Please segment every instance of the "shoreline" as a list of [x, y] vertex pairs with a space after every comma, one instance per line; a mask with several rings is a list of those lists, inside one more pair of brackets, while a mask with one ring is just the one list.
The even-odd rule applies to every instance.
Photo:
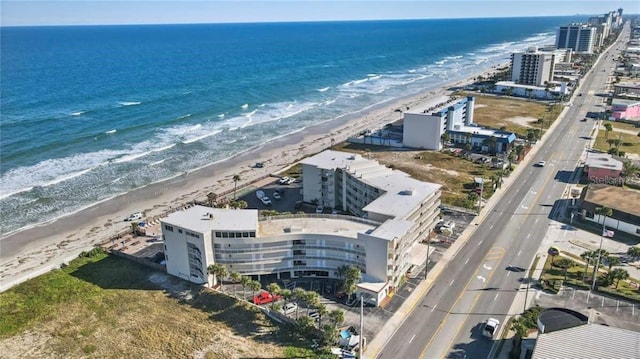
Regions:
[[[337, 144], [365, 129], [378, 128], [402, 118], [402, 114], [394, 110], [398, 108], [428, 107], [441, 102], [443, 97], [450, 97], [452, 89], [472, 83], [476, 77], [489, 75], [506, 64], [499, 63], [462, 79], [424, 89], [418, 92], [379, 103], [355, 112], [316, 124], [253, 147], [231, 157], [99, 202], [88, 207], [50, 221], [0, 237], [0, 292], [14, 285], [60, 266], [80, 253], [128, 228], [130, 223], [122, 220], [132, 212], [143, 212], [146, 218], [156, 217], [194, 200], [204, 200], [209, 192], [220, 193], [233, 188], [232, 176], [240, 174], [242, 187], [263, 177], [281, 171], [302, 159], [330, 147], [332, 141]], [[254, 162], [264, 162], [264, 168], [252, 168]]]

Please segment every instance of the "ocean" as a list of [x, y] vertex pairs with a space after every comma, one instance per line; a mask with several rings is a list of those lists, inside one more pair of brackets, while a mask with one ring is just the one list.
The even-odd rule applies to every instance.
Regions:
[[586, 19], [578, 17], [540, 17], [438, 20], [173, 25], [21, 27], [3, 27], [0, 32], [0, 234], [5, 235], [77, 211], [117, 195], [213, 163], [311, 125], [353, 114], [378, 104], [464, 78], [508, 60], [511, 53], [537, 45], [553, 44], [557, 26]]

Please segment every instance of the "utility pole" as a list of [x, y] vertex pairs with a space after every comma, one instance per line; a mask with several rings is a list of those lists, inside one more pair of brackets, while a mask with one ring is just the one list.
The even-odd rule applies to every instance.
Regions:
[[359, 351], [359, 358], [363, 359], [363, 354], [364, 350], [363, 345], [364, 325], [363, 306], [364, 308], [363, 301], [363, 297], [361, 292], [360, 299], [360, 322]]

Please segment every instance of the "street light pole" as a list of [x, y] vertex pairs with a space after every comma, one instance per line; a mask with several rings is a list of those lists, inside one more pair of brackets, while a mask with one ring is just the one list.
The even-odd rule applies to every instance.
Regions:
[[597, 258], [595, 265], [594, 270], [592, 281], [591, 290], [592, 292], [595, 288], [598, 270], [599, 265], [601, 256], [603, 243], [604, 227], [604, 220], [603, 222], [603, 232], [600, 237], [600, 243]]
[[363, 304], [363, 297], [361, 293], [360, 300], [360, 322], [359, 351], [359, 358], [363, 359], [363, 354], [364, 350], [363, 345], [364, 325]]
[[427, 279], [428, 271], [429, 260], [430, 250], [430, 238], [428, 238], [427, 241], [427, 253], [425, 267], [425, 274], [424, 278], [425, 280]]

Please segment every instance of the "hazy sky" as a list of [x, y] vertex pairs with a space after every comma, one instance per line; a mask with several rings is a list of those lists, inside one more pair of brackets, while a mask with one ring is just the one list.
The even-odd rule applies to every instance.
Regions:
[[540, 16], [587, 14], [601, 14], [622, 7], [625, 13], [640, 13], [640, 0], [543, 0], [539, 1], [521, 0], [425, 0], [403, 1], [373, 1], [369, 0], [339, 1], [335, 0], [315, 1], [300, 0], [294, 1], [261, 0], [209, 1], [155, 1], [149, 0], [127, 1], [109, 1], [87, 0], [63, 1], [1, 0], [0, 5], [0, 24], [4, 26], [35, 25], [123, 24], [198, 23], [231, 22], [299, 21], [445, 18]]

